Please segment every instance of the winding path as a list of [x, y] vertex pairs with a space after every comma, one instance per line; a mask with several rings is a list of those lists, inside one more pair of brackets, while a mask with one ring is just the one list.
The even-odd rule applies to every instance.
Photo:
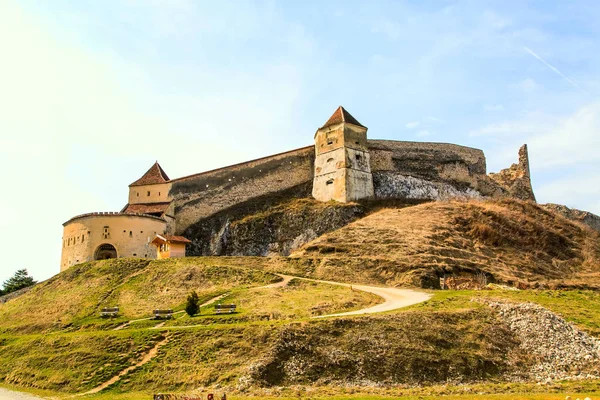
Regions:
[[43, 398], [36, 396], [26, 393], [13, 391], [2, 388], [0, 388], [0, 400], [40, 400]]
[[[389, 287], [382, 287], [366, 285], [358, 285], [306, 278], [281, 274], [276, 274], [283, 278], [281, 281], [264, 286], [254, 288], [250, 290], [277, 288], [281, 288], [286, 286], [294, 279], [347, 287], [358, 290], [374, 294], [382, 298], [383, 302], [374, 306], [358, 310], [313, 317], [314, 318], [322, 318], [359, 315], [377, 313], [391, 311], [425, 301], [431, 298], [431, 294], [408, 289], [401, 289]], [[75, 397], [90, 394], [98, 393], [119, 380], [128, 373], [137, 368], [152, 360], [158, 353], [159, 348], [168, 341], [167, 337], [159, 342], [137, 363], [123, 370], [109, 380], [98, 386], [86, 392], [71, 397]], [[0, 400], [35, 400], [41, 398], [24, 393], [12, 391], [0, 388]], [[209, 305], [222, 299], [229, 294], [226, 293], [215, 297], [201, 305], [204, 306]], [[192, 328], [197, 326], [192, 324], [191, 326], [171, 327], [169, 328]], [[148, 329], [160, 329], [165, 324], [163, 323]], [[130, 323], [135, 321], [130, 321], [115, 329], [122, 329]], [[144, 320], [149, 318], [139, 319]]]
[[375, 286], [350, 284], [321, 280], [284, 275], [280, 275], [289, 282], [293, 279], [305, 280], [320, 283], [349, 287], [353, 289], [362, 291], [374, 294], [384, 299], [384, 302], [368, 308], [346, 312], [312, 317], [315, 318], [322, 318], [344, 316], [359, 315], [376, 313], [390, 311], [416, 304], [429, 300], [433, 296], [430, 294], [408, 289], [402, 289], [390, 287], [381, 287]]

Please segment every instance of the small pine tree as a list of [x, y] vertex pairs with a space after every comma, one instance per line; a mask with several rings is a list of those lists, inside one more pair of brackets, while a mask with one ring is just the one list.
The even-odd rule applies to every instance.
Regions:
[[186, 313], [191, 317], [198, 313], [200, 309], [199, 303], [199, 299], [198, 294], [194, 291], [193, 291], [188, 295], [187, 299], [187, 303], [185, 309]]
[[15, 272], [13, 276], [3, 283], [3, 287], [2, 294], [7, 294], [21, 289], [27, 287], [31, 286], [37, 283], [28, 273], [26, 269], [22, 269]]

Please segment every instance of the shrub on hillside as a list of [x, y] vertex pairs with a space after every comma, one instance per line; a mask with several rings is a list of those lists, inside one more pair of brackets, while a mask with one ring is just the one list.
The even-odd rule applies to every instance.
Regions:
[[185, 310], [186, 312], [189, 316], [193, 316], [199, 312], [200, 308], [199, 303], [199, 299], [198, 294], [194, 291], [193, 291], [188, 295]]

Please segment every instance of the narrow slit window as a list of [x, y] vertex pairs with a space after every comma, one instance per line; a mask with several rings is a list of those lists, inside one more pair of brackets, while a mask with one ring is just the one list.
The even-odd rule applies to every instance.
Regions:
[[150, 191], [147, 191], [147, 196], [150, 196]]
[[327, 161], [327, 163], [335, 161], [334, 160], [334, 158], [329, 158]]
[[335, 179], [329, 179], [326, 183], [326, 185], [330, 185], [333, 184], [334, 180]]

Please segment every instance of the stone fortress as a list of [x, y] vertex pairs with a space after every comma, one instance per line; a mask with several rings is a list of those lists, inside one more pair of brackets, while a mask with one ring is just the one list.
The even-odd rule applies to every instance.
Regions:
[[[367, 128], [340, 106], [314, 136], [315, 144], [310, 146], [214, 170], [171, 180], [157, 162], [141, 178], [130, 184], [128, 202], [120, 212], [98, 212], [79, 215], [65, 222], [62, 244], [61, 271], [79, 263], [100, 259], [129, 257], [156, 258], [156, 250], [150, 243], [158, 235], [184, 235], [195, 241], [193, 228], [202, 224], [214, 215], [220, 215], [246, 202], [264, 200], [274, 196], [281, 198], [307, 197], [311, 194], [316, 200], [346, 202], [393, 199], [408, 200], [443, 200], [457, 198], [511, 197], [535, 201], [530, 180], [529, 163], [526, 144], [519, 150], [519, 162], [496, 174], [487, 174], [485, 154], [481, 150], [453, 144], [414, 142], [367, 139]], [[196, 256], [206, 252], [197, 250]], [[203, 247], [196, 243], [198, 249]]]

